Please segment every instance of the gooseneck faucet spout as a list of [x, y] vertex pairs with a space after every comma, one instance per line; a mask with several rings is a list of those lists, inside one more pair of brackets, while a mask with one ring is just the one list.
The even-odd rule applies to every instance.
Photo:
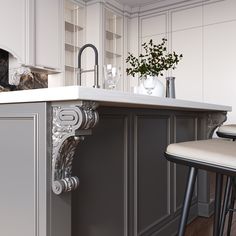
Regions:
[[[81, 85], [81, 77], [82, 73], [87, 72], [94, 72], [94, 83], [93, 87], [95, 88], [99, 88], [98, 75], [98, 51], [96, 47], [92, 44], [86, 44], [80, 48], [78, 55], [78, 85]], [[81, 60], [82, 52], [88, 47], [89, 47], [93, 49], [95, 54], [95, 64], [94, 69], [88, 70], [82, 70], [81, 65]]]

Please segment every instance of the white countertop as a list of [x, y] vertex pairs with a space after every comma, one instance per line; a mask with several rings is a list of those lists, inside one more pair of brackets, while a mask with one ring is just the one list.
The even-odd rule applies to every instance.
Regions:
[[233, 109], [229, 106], [213, 104], [198, 102], [176, 99], [164, 98], [153, 96], [143, 95], [123, 92], [117, 91], [113, 91], [102, 89], [89, 88], [80, 86], [66, 86], [68, 87], [63, 87], [40, 89], [28, 90], [5, 92], [0, 92], [0, 104], [19, 103], [34, 102], [57, 101], [77, 101], [82, 100], [97, 101], [101, 105], [128, 107], [156, 108], [165, 108], [163, 109], [172, 108], [182, 109], [201, 110], [231, 111]]

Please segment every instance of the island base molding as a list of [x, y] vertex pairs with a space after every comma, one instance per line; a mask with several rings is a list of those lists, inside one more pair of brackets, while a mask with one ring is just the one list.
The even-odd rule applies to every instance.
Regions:
[[[20, 234], [26, 236], [150, 236], [175, 235], [180, 215], [185, 186], [187, 171], [185, 167], [167, 162], [163, 155], [166, 147], [169, 143], [210, 138], [213, 132], [226, 118], [226, 113], [222, 111], [200, 111], [188, 109], [134, 108], [100, 106], [96, 103], [79, 102], [43, 102], [0, 105], [1, 155], [0, 173], [8, 178], [0, 178], [0, 184], [2, 188], [0, 206], [0, 235], [14, 236]], [[198, 178], [198, 185], [202, 185], [194, 193], [191, 208], [190, 221], [198, 215], [198, 204], [204, 205], [211, 204], [209, 183], [209, 173], [201, 172]], [[52, 185], [57, 181], [61, 184], [53, 190]], [[77, 175], [80, 179], [80, 187], [73, 191], [78, 186]]]

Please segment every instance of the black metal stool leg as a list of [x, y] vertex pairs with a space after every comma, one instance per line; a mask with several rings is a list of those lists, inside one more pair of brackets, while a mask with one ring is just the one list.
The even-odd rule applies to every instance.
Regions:
[[221, 219], [219, 227], [219, 236], [222, 236], [223, 234], [224, 227], [226, 215], [227, 213], [227, 209], [230, 195], [230, 191], [232, 186], [231, 187], [232, 181], [231, 183], [232, 178], [228, 176], [227, 179], [225, 191], [223, 204], [222, 209]]
[[195, 184], [196, 179], [198, 170], [196, 168], [192, 167], [189, 168], [188, 181], [186, 187], [185, 194], [182, 211], [180, 223], [179, 225], [178, 236], [184, 236], [185, 231], [188, 217], [190, 206]]
[[214, 223], [213, 232], [213, 236], [218, 236], [219, 230], [220, 215], [221, 203], [222, 186], [223, 180], [223, 175], [218, 173], [216, 173], [216, 179], [215, 196], [215, 208]]
[[[227, 236], [230, 236], [232, 223], [233, 216], [233, 212], [235, 197], [235, 191], [233, 185], [231, 188], [231, 195], [230, 199], [229, 212], [228, 222], [227, 231]], [[232, 185], [234, 184], [233, 182]]]

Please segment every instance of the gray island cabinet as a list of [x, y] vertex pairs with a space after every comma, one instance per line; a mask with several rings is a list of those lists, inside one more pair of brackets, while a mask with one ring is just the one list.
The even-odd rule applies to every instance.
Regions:
[[[232, 107], [218, 105], [130, 94], [121, 92], [73, 86], [71, 87], [57, 88], [10, 92], [0, 94], [0, 146], [1, 153], [0, 172], [0, 235], [13, 236], [166, 236], [175, 235], [180, 214], [186, 179], [186, 168], [167, 162], [162, 154], [169, 143], [210, 138], [216, 128], [226, 120], [226, 114]], [[209, 173], [202, 171], [198, 177], [198, 184], [192, 201], [190, 219], [200, 215], [210, 216], [212, 209], [212, 201], [209, 190]]]

